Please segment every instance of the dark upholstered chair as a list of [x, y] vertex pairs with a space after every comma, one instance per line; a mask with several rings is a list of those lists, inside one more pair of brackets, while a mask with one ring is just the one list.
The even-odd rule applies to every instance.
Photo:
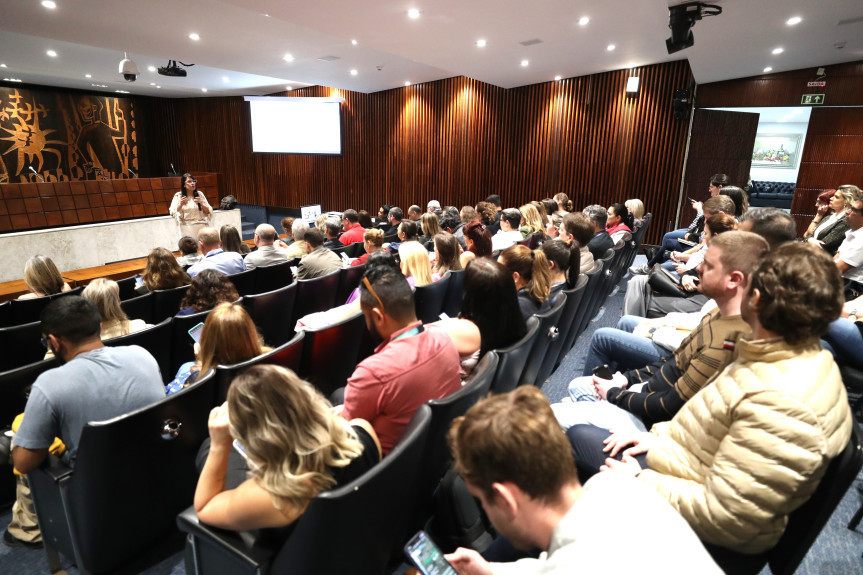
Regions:
[[431, 323], [437, 321], [443, 309], [450, 281], [450, 277], [445, 275], [444, 277], [436, 281], [426, 285], [416, 287], [414, 295], [415, 307], [417, 318], [424, 323]]
[[310, 382], [327, 397], [335, 390], [344, 386], [357, 365], [360, 348], [366, 328], [365, 319], [360, 311], [334, 325], [318, 330], [307, 330], [303, 347], [302, 360], [299, 373], [302, 377]]
[[609, 248], [602, 259], [598, 260], [602, 265], [602, 268], [594, 286], [587, 286], [593, 289], [585, 296], [590, 298], [585, 309], [585, 313], [581, 318], [581, 322], [579, 326], [579, 333], [583, 332], [592, 319], [596, 316], [607, 294], [605, 290], [609, 277], [611, 261], [614, 256], [614, 250]]
[[242, 303], [263, 337], [266, 344], [274, 347], [279, 346], [293, 338], [295, 323], [291, 323], [298, 285], [296, 282], [273, 291], [244, 297]]
[[516, 388], [521, 380], [522, 373], [535, 343], [540, 325], [539, 319], [535, 316], [531, 316], [527, 322], [527, 331], [524, 337], [508, 347], [494, 350], [499, 358], [498, 368], [491, 386], [491, 392], [495, 394], [506, 393]]
[[327, 310], [334, 307], [336, 294], [338, 290], [341, 270], [337, 270], [327, 275], [307, 280], [298, 280], [297, 292], [291, 324], [292, 329], [298, 319], [308, 314]]
[[140, 319], [148, 323], [152, 323], [154, 300], [154, 293], [147, 293], [147, 294], [122, 300], [120, 304], [123, 311], [130, 319]]
[[0, 327], [7, 327], [12, 325], [11, 301], [6, 301], [1, 303], [0, 304]]
[[238, 364], [223, 366], [217, 366], [215, 370], [216, 376], [216, 405], [220, 404], [226, 400], [228, 387], [236, 375], [250, 367], [261, 364], [270, 364], [282, 366], [298, 373], [301, 360], [305, 332], [299, 332], [289, 341], [278, 347], [257, 357]]
[[158, 323], [177, 314], [180, 308], [180, 304], [189, 288], [189, 286], [180, 286], [180, 287], [164, 290], [153, 290], [153, 308], [152, 323]]
[[442, 311], [452, 318], [457, 317], [461, 311], [463, 298], [463, 293], [464, 277], [465, 269], [460, 270], [450, 270], [443, 276], [450, 278], [447, 292]]
[[567, 296], [566, 303], [558, 325], [559, 337], [551, 343], [546, 357], [548, 361], [544, 362], [537, 377], [538, 381], [544, 382], [551, 374], [558, 363], [571, 331], [575, 329], [574, 323], [578, 308], [586, 291], [589, 278], [586, 274], [580, 274], [573, 290], [564, 290], [560, 291]]
[[73, 560], [81, 573], [117, 573], [135, 566], [136, 571], [177, 551], [170, 541], [177, 538], [175, 526], [176, 517], [192, 500], [198, 477], [194, 459], [203, 440], [208, 437], [208, 417], [213, 404], [213, 377], [211, 372], [196, 384], [155, 404], [111, 420], [87, 423], [82, 432], [74, 469], [63, 466], [36, 469], [28, 475], [51, 570], [56, 571], [60, 567], [57, 552]]
[[355, 288], [359, 286], [366, 269], [366, 264], [361, 264], [353, 267], [343, 268], [340, 272], [339, 284], [334, 302], [334, 306], [345, 304], [348, 298]]
[[364, 242], [360, 241], [361, 242], [355, 242], [349, 245], [345, 248], [344, 253], [350, 258], [357, 258], [361, 256], [365, 253]]
[[233, 274], [227, 275], [227, 277], [234, 285], [239, 295], [242, 296], [248, 295], [256, 293], [255, 289], [256, 285], [257, 272], [257, 268]]
[[519, 385], [535, 385], [540, 388], [545, 380], [538, 380], [540, 371], [552, 346], [560, 337], [559, 327], [561, 317], [565, 307], [567, 297], [565, 293], [559, 292], [556, 300], [550, 310], [542, 314], [535, 314], [540, 323], [535, 343], [523, 370]]
[[172, 318], [167, 318], [160, 323], [152, 327], [136, 332], [103, 341], [106, 346], [120, 346], [137, 345], [147, 350], [157, 360], [163, 381], [170, 382], [173, 378], [175, 372], [171, 372], [170, 368], [172, 343]]
[[[267, 293], [284, 287], [290, 285], [293, 281], [293, 274], [290, 268], [289, 262], [282, 263], [266, 266], [256, 268], [255, 287], [252, 293], [257, 294]], [[251, 294], [240, 294], [243, 295], [253, 295]]]
[[586, 286], [574, 320], [571, 326], [557, 360], [558, 365], [574, 345], [577, 338], [582, 332], [592, 316], [592, 310], [589, 309], [593, 300], [592, 295], [602, 277], [603, 262], [595, 260], [593, 268], [584, 274], [589, 278]]
[[407, 526], [417, 493], [417, 482], [431, 421], [431, 410], [424, 404], [416, 413], [393, 451], [379, 464], [355, 481], [331, 491], [326, 491], [313, 498], [280, 548], [267, 548], [257, 544], [249, 545], [238, 533], [212, 528], [200, 522], [191, 506], [177, 518], [179, 529], [187, 534], [187, 553], [196, 573], [200, 575], [261, 575], [281, 573], [300, 575], [349, 573], [353, 575], [378, 575], [389, 572], [392, 559], [401, 560], [401, 548], [408, 538]]
[[136, 276], [132, 276], [127, 278], [116, 280], [119, 288], [119, 294], [121, 301], [134, 298], [138, 295], [135, 291], [136, 283]]
[[0, 367], [0, 371], [6, 371], [37, 362], [43, 359], [47, 350], [41, 343], [41, 321], [35, 321], [30, 323], [15, 325], [11, 327], [0, 328]]
[[53, 299], [67, 295], [79, 295], [83, 291], [83, 287], [79, 286], [68, 291], [53, 295], [21, 300], [19, 299], [11, 300], [10, 305], [11, 322], [10, 325], [19, 325], [39, 321], [41, 312]]

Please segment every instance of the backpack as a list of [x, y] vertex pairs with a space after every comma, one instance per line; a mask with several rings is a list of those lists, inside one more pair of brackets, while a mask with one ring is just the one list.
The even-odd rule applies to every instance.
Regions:
[[231, 210], [235, 209], [238, 203], [236, 199], [233, 195], [229, 195], [222, 198], [220, 203], [219, 210]]

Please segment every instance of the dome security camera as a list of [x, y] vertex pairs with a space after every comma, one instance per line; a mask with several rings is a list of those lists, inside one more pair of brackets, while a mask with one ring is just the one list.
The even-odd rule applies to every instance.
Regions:
[[122, 74], [124, 79], [129, 82], [135, 82], [139, 73], [136, 65], [124, 52], [124, 59], [119, 64], [119, 73]]

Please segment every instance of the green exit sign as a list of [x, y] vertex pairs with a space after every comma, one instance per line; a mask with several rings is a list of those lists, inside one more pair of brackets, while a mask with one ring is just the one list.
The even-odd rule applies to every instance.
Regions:
[[825, 94], [807, 94], [802, 96], [801, 105], [820, 105], [824, 103], [825, 98]]

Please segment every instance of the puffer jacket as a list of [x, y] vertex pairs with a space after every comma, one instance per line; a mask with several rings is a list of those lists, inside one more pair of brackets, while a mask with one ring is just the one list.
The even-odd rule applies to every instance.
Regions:
[[656, 424], [652, 431], [658, 438], [647, 454], [648, 469], [638, 476], [659, 491], [685, 518], [703, 541], [744, 553], [754, 554], [773, 548], [784, 532], [790, 513], [804, 503], [815, 490], [830, 460], [843, 451], [851, 435], [852, 416], [838, 368], [829, 353], [821, 349], [817, 340], [792, 347], [783, 341], [749, 341], [741, 338], [737, 345], [738, 359], [684, 405], [671, 421]]

